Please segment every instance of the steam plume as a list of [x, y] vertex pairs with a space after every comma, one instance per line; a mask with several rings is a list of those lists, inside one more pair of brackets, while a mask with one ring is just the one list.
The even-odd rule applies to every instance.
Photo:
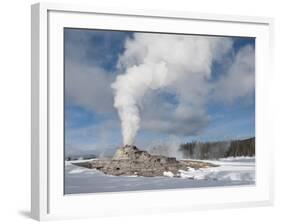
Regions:
[[[119, 56], [119, 69], [125, 72], [117, 76], [116, 80], [111, 86], [114, 90], [114, 107], [117, 108], [121, 123], [124, 144], [133, 144], [141, 122], [139, 106], [147, 91], [151, 90], [155, 90], [168, 87], [173, 90], [177, 94], [180, 101], [176, 112], [184, 113], [186, 108], [191, 104], [196, 105], [196, 102], [191, 98], [195, 95], [201, 96], [201, 101], [207, 93], [200, 84], [204, 83], [210, 78], [211, 72], [211, 65], [214, 60], [220, 60], [225, 53], [231, 48], [232, 42], [227, 38], [174, 35], [151, 34], [135, 33], [134, 38], [130, 38], [126, 41], [124, 54]], [[184, 89], [182, 83], [190, 83], [190, 89], [188, 84]]]

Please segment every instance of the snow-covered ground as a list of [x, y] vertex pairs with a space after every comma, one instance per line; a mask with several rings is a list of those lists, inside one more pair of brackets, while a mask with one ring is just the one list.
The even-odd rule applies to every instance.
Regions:
[[165, 176], [159, 177], [148, 177], [126, 176], [114, 176], [106, 175], [99, 171], [94, 169], [89, 169], [73, 165], [71, 162], [65, 162], [65, 194], [86, 193], [109, 192], [128, 191], [166, 189], [187, 188], [224, 186], [243, 185], [251, 185], [255, 184], [255, 157], [230, 157], [214, 161], [207, 161], [219, 165], [218, 167], [207, 168], [195, 170], [191, 168], [187, 171], [180, 170], [180, 177], [172, 177], [173, 175], [169, 172], [165, 172]]

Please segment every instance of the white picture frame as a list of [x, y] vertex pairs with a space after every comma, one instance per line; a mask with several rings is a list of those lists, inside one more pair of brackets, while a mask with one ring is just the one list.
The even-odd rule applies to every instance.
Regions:
[[[31, 6], [32, 21], [32, 128], [31, 209], [32, 218], [39, 220], [107, 216], [161, 212], [184, 211], [191, 209], [201, 209], [269, 205], [273, 204], [273, 148], [271, 138], [272, 123], [270, 113], [270, 109], [267, 105], [273, 75], [271, 62], [272, 58], [273, 38], [273, 19], [269, 18], [177, 12], [111, 9], [100, 9], [90, 6], [39, 3]], [[63, 195], [63, 112], [63, 27], [93, 28], [127, 30], [150, 31], [214, 35], [245, 36], [251, 36], [256, 37], [256, 173], [256, 186], [250, 186], [190, 189], [112, 193], [103, 193], [68, 196]]]

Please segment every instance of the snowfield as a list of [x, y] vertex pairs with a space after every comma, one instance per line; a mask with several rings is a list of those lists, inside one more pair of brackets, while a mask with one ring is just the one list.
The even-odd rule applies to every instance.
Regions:
[[[185, 188], [208, 187], [230, 186], [237, 185], [255, 185], [255, 157], [230, 157], [225, 159], [206, 161], [219, 165], [218, 167], [214, 167], [195, 170], [191, 168], [187, 171], [181, 170], [179, 172], [179, 177], [173, 177], [173, 174], [169, 172], [164, 172], [164, 176], [158, 177], [119, 176], [106, 175], [98, 170], [85, 168], [73, 165], [72, 162], [65, 162], [65, 194], [87, 193], [110, 192], [126, 191], [149, 190], [166, 189]], [[73, 163], [78, 162], [82, 162], [80, 161], [73, 161]]]

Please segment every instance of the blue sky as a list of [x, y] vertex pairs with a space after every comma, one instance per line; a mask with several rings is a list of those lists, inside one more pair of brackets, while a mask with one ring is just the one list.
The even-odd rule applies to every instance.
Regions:
[[[177, 91], [167, 88], [149, 92], [141, 107], [141, 126], [136, 138], [136, 144], [140, 147], [146, 148], [151, 144], [166, 142], [171, 138], [175, 138], [182, 142], [197, 140], [204, 141], [213, 141], [231, 139], [240, 139], [255, 136], [255, 122], [254, 65], [252, 60], [248, 63], [248, 58], [254, 58], [255, 38], [229, 37], [222, 40], [227, 42], [229, 46], [219, 59], [213, 60], [210, 66], [210, 77], [200, 81], [205, 85], [197, 88], [208, 89], [200, 99], [201, 104], [195, 106], [196, 110], [191, 112], [190, 117], [181, 118], [177, 121], [177, 116], [172, 115], [184, 96], [176, 93]], [[66, 151], [94, 151], [102, 155], [109, 154], [122, 144], [121, 126], [117, 111], [114, 105], [114, 97], [111, 85], [115, 80], [117, 76], [125, 72], [127, 68], [120, 66], [120, 61], [129, 60], [127, 52], [131, 49], [137, 49], [141, 53], [142, 39], [133, 32], [104, 31], [80, 29], [65, 29], [65, 135]], [[156, 116], [158, 120], [159, 128], [150, 125]], [[185, 105], [198, 104], [196, 100], [188, 100]], [[147, 46], [150, 34], [146, 33], [145, 38], [146, 42], [143, 46]], [[186, 84], [189, 92], [193, 91]], [[166, 123], [169, 130], [165, 130]], [[172, 120], [167, 121], [170, 115]], [[137, 37], [141, 40], [136, 41]], [[132, 44], [127, 45], [128, 41]], [[142, 55], [138, 52], [137, 56]]]

